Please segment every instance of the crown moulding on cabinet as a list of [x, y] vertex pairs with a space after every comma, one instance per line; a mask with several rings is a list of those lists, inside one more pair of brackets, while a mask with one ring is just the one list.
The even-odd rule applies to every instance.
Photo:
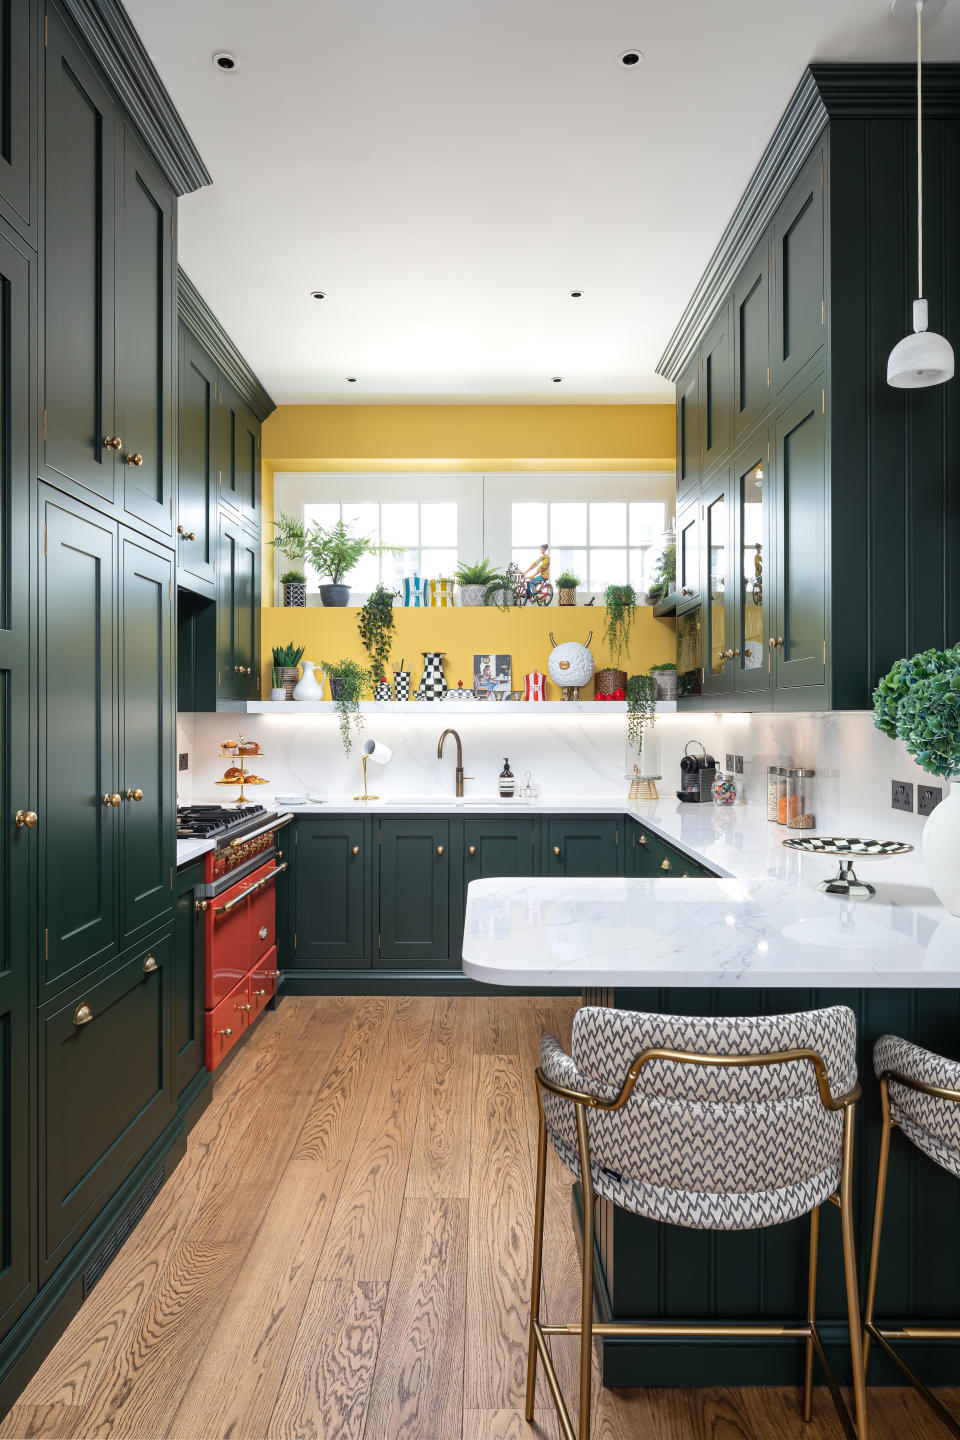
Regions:
[[276, 404], [185, 271], [178, 266], [178, 317], [213, 359], [259, 422], [263, 422], [276, 408]]

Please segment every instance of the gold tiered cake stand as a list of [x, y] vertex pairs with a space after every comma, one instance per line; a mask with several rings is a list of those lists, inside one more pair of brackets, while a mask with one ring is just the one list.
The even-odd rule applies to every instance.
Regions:
[[239, 732], [236, 752], [221, 747], [220, 759], [233, 761], [236, 774], [233, 778], [223, 778], [214, 783], [223, 786], [239, 786], [239, 794], [236, 798], [235, 804], [242, 805], [247, 799], [244, 787], [248, 786], [268, 784], [267, 780], [246, 770], [244, 761], [256, 758], [260, 760], [264, 758], [258, 744], [254, 753], [240, 753], [239, 747], [244, 743], [244, 735]]

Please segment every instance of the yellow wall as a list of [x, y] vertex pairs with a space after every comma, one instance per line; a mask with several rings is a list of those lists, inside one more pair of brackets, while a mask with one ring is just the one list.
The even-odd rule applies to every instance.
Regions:
[[[558, 644], [568, 640], [585, 641], [591, 628], [594, 633], [591, 647], [598, 669], [609, 662], [609, 654], [600, 637], [604, 611], [600, 606], [542, 607], [527, 606], [502, 612], [494, 607], [418, 608], [394, 607], [395, 626], [391, 663], [398, 668], [402, 657], [412, 672], [413, 686], [419, 682], [424, 649], [445, 652], [445, 674], [452, 689], [462, 680], [465, 688], [472, 688], [473, 655], [490, 652], [512, 655], [513, 688], [522, 688], [524, 672], [537, 670], [546, 673], [551, 630]], [[359, 639], [356, 608], [263, 608], [261, 693], [266, 699], [271, 686], [272, 646], [293, 643], [306, 645], [305, 658], [319, 662], [351, 658], [365, 665], [369, 663]], [[634, 618], [629, 655], [622, 664], [631, 673], [676, 659], [676, 641], [673, 620], [654, 619], [650, 607], [641, 607]], [[547, 679], [547, 699], [561, 699], [560, 691]], [[584, 687], [583, 698], [592, 698], [593, 684]]]
[[[269, 541], [274, 507], [274, 475], [276, 471], [391, 471], [634, 470], [642, 472], [672, 470], [675, 462], [675, 406], [671, 405], [376, 405], [368, 406], [282, 405], [264, 422], [262, 438], [264, 539]], [[268, 597], [274, 594], [274, 550], [264, 545], [261, 592]]]

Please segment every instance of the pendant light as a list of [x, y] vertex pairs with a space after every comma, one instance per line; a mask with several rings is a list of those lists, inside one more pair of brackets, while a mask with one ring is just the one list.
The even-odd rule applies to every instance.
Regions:
[[923, 294], [923, 163], [922, 140], [922, 29], [924, 12], [934, 16], [944, 8], [946, 0], [891, 0], [894, 16], [915, 17], [917, 41], [917, 216], [918, 238], [918, 296], [913, 305], [913, 333], [899, 342], [890, 353], [887, 369], [887, 381], [891, 386], [899, 388], [921, 388], [942, 384], [954, 376], [954, 356], [952, 348], [946, 338], [928, 330], [928, 306]]

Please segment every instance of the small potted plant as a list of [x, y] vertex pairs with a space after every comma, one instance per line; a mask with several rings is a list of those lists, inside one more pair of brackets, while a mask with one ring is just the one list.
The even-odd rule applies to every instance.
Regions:
[[922, 838], [922, 853], [930, 881], [941, 902], [952, 915], [960, 916], [960, 644], [948, 650], [929, 650], [896, 662], [874, 692], [874, 723], [884, 734], [899, 740], [922, 769], [949, 782], [948, 798], [934, 808], [926, 821]]
[[663, 701], [675, 701], [677, 697], [677, 668], [675, 662], [666, 662], [650, 666], [650, 673], [654, 680], [656, 691], [656, 698]]
[[364, 536], [354, 535], [348, 525], [341, 519], [327, 529], [313, 524], [305, 534], [306, 558], [318, 575], [327, 579], [320, 586], [321, 603], [325, 606], [347, 606], [350, 590], [344, 579], [367, 554], [400, 553], [400, 547], [381, 545]]
[[[357, 622], [361, 640], [370, 661], [373, 675], [378, 678], [376, 699], [389, 699], [389, 684], [385, 678], [388, 672], [395, 623], [393, 613], [394, 595], [380, 582], [360, 609]], [[386, 694], [381, 688], [386, 684]]]
[[291, 643], [285, 646], [275, 646], [272, 651], [273, 661], [273, 682], [274, 690], [280, 690], [279, 694], [271, 693], [271, 699], [282, 699], [293, 702], [293, 691], [299, 678], [299, 665], [304, 653], [305, 646]]
[[562, 606], [576, 606], [577, 592], [581, 583], [581, 578], [568, 570], [564, 570], [557, 579], [558, 603]]
[[345, 752], [349, 754], [352, 748], [351, 718], [356, 729], [362, 728], [363, 718], [359, 710], [359, 703], [363, 692], [372, 685], [373, 673], [348, 657], [335, 662], [323, 661], [323, 667], [330, 681], [331, 695], [336, 707], [341, 738]]
[[283, 591], [283, 606], [297, 606], [302, 607], [306, 605], [306, 577], [302, 567], [306, 548], [306, 537], [305, 528], [302, 519], [281, 513], [279, 520], [269, 522], [274, 526], [275, 536], [269, 543], [292, 562], [292, 567], [280, 575], [280, 581]]
[[[510, 577], [494, 568], [487, 556], [480, 562], [471, 563], [459, 562], [455, 575], [460, 594], [461, 606], [479, 606], [485, 604], [498, 604], [502, 609], [512, 602], [513, 594]], [[509, 600], [503, 597], [509, 591]]]
[[676, 546], [674, 542], [666, 546], [660, 558], [652, 580], [647, 592], [648, 603], [655, 604], [664, 599], [675, 590], [676, 572]]
[[630, 632], [637, 607], [637, 598], [632, 584], [607, 585], [604, 595], [604, 606], [603, 637], [609, 649], [612, 667], [596, 671], [596, 693], [603, 695], [625, 694], [627, 686], [627, 672], [619, 667], [621, 659], [629, 653]]

